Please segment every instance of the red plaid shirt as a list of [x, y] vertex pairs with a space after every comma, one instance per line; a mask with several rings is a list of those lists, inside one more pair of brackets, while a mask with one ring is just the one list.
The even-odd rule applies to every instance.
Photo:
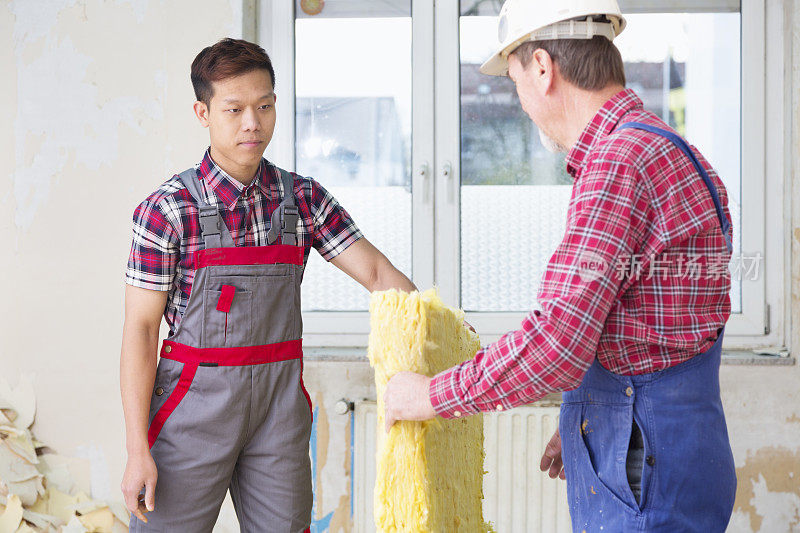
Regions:
[[[164, 315], [171, 332], [175, 331], [188, 302], [195, 273], [195, 253], [202, 245], [196, 203], [177, 175], [162, 185], [136, 208], [133, 217], [133, 239], [126, 275], [126, 283], [141, 288], [169, 292]], [[222, 216], [237, 246], [266, 246], [271, 213], [278, 207], [284, 195], [277, 168], [263, 158], [254, 180], [247, 186], [229, 176], [212, 159], [208, 150], [197, 168], [207, 203], [221, 206]], [[363, 236], [349, 215], [327, 191], [313, 179], [292, 174], [294, 178], [294, 193], [300, 213], [297, 229], [298, 246], [304, 246], [304, 261], [308, 258], [312, 246], [325, 260], [329, 261]]]
[[[446, 418], [480, 412], [506, 409], [535, 401], [549, 393], [575, 389], [595, 358], [608, 370], [623, 375], [648, 373], [672, 367], [710, 348], [730, 313], [730, 275], [727, 268], [730, 258], [710, 193], [688, 157], [665, 138], [640, 130], [614, 130], [623, 123], [637, 121], [669, 129], [657, 116], [644, 110], [642, 102], [631, 90], [624, 90], [608, 101], [590, 122], [566, 158], [567, 170], [574, 179], [565, 236], [547, 265], [538, 293], [539, 309], [529, 314], [519, 328], [477, 353], [475, 358], [436, 375], [430, 385], [430, 398], [437, 413]], [[717, 188], [726, 218], [730, 219], [726, 189], [707, 161], [694, 150]]]

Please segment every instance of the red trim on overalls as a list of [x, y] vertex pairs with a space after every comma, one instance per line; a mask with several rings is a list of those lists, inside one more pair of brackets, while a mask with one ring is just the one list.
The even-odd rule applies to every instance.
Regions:
[[186, 394], [199, 366], [203, 365], [226, 366], [245, 366], [301, 359], [301, 387], [311, 410], [311, 400], [302, 382], [302, 339], [272, 344], [248, 347], [214, 348], [196, 348], [171, 341], [165, 340], [160, 353], [161, 357], [177, 361], [184, 364], [178, 383], [164, 404], [155, 415], [148, 430], [148, 441], [151, 448], [154, 444], [164, 424]]
[[240, 366], [261, 364], [285, 361], [302, 358], [302, 339], [265, 345], [255, 346], [220, 348], [196, 348], [186, 345], [166, 340], [164, 341], [160, 355], [164, 358], [173, 360], [187, 364], [210, 364], [218, 366]]
[[313, 409], [311, 400], [310, 396], [307, 391], [304, 384], [303, 375], [304, 368], [302, 358], [301, 360], [301, 366], [300, 385], [303, 393], [307, 401], [311, 415], [312, 422], [313, 420]]
[[237, 290], [235, 286], [227, 285], [222, 285], [221, 290], [221, 294], [216, 307], [217, 310], [226, 314], [230, 312], [235, 294]]
[[[284, 342], [258, 346], [219, 348], [197, 348], [167, 340], [163, 343], [160, 355], [165, 358], [184, 363], [179, 380], [174, 390], [154, 417], [148, 429], [148, 441], [151, 449], [166, 421], [187, 393], [196, 373], [198, 366], [205, 364], [220, 366], [239, 366], [261, 364], [301, 359], [301, 387], [311, 409], [311, 400], [302, 382], [302, 338]], [[238, 265], [286, 264], [303, 266], [304, 251], [302, 247], [287, 245], [272, 245], [257, 247], [233, 247], [206, 249], [195, 252], [196, 269], [211, 266]], [[233, 297], [232, 290], [224, 291], [218, 306], [229, 307]]]
[[149, 447], [152, 448], [165, 422], [186, 394], [194, 378], [198, 365], [196, 364], [185, 364], [175, 389], [170, 395], [162, 407], [158, 411], [154, 417], [148, 429], [148, 439]]
[[209, 266], [234, 265], [249, 265], [288, 264], [302, 266], [304, 252], [303, 247], [287, 245], [271, 245], [258, 247], [231, 247], [204, 249], [195, 252], [195, 260], [197, 269]]

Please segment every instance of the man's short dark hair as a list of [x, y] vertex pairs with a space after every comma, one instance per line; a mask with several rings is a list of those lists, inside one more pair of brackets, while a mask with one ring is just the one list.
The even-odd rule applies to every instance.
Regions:
[[623, 60], [617, 47], [604, 36], [595, 36], [591, 39], [566, 39], [539, 41], [530, 41], [522, 44], [513, 52], [525, 69], [530, 63], [534, 53], [537, 49], [543, 49], [549, 54], [554, 63], [558, 65], [562, 75], [567, 81], [581, 89], [592, 91], [600, 90], [612, 84], [617, 84], [624, 87], [626, 83]]
[[275, 83], [275, 74], [270, 58], [263, 48], [253, 43], [240, 39], [224, 38], [213, 45], [205, 48], [197, 55], [191, 66], [191, 79], [197, 101], [203, 102], [208, 106], [213, 95], [212, 82], [248, 73], [254, 70], [266, 70], [269, 74], [274, 89]]

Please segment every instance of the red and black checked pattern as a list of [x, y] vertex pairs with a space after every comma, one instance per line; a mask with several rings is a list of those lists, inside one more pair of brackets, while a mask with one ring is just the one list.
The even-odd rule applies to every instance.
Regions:
[[[164, 316], [171, 331], [175, 331], [189, 299], [201, 242], [197, 205], [177, 175], [164, 183], [136, 208], [133, 217], [133, 238], [126, 274], [126, 283], [146, 289], [169, 292]], [[278, 168], [263, 159], [253, 183], [246, 186], [226, 174], [212, 159], [208, 149], [198, 168], [206, 202], [223, 207], [223, 219], [238, 247], [266, 246], [271, 214], [280, 203], [283, 194]], [[329, 261], [363, 236], [346, 210], [314, 179], [294, 175], [294, 193], [300, 214], [297, 230], [298, 245], [303, 248], [303, 262], [307, 261], [311, 248], [316, 248], [323, 258]]]
[[[610, 371], [625, 375], [648, 373], [674, 366], [710, 348], [729, 316], [731, 279], [727, 267], [730, 258], [710, 193], [688, 157], [668, 140], [648, 132], [628, 129], [614, 132], [621, 123], [638, 121], [669, 129], [657, 116], [644, 110], [641, 100], [628, 89], [606, 102], [586, 128], [566, 158], [567, 169], [574, 179], [565, 235], [546, 267], [537, 297], [540, 308], [527, 315], [519, 330], [510, 332], [495, 343], [478, 352], [475, 358], [434, 377], [429, 392], [435, 410], [444, 417], [509, 408], [537, 400], [549, 393], [577, 388], [595, 357]], [[680, 263], [671, 258], [694, 258], [703, 265], [725, 264], [715, 275], [679, 276]], [[717, 188], [726, 216], [730, 219], [727, 191], [707, 161], [694, 150]], [[622, 276], [615, 266], [636, 260], [640, 272]], [[665, 264], [666, 275], [647, 275], [650, 265]]]

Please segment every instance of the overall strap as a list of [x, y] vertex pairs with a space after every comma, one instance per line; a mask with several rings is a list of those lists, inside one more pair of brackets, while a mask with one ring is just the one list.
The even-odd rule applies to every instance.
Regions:
[[234, 247], [235, 245], [229, 230], [223, 220], [217, 206], [212, 206], [205, 201], [202, 191], [202, 187], [195, 168], [191, 168], [182, 172], [179, 177], [197, 204], [201, 234], [205, 249], [228, 247]]
[[267, 237], [267, 243], [271, 245], [277, 240], [279, 235], [281, 238], [281, 244], [297, 246], [297, 222], [299, 218], [299, 211], [296, 205], [294, 194], [294, 181], [290, 173], [282, 169], [278, 169], [280, 173], [281, 183], [283, 191], [283, 199], [278, 208], [274, 210], [271, 216], [271, 222]]
[[703, 180], [712, 197], [725, 240], [728, 251], [732, 252], [733, 249], [730, 234], [731, 225], [724, 213], [719, 197], [718, 192], [705, 169], [701, 164], [685, 140], [676, 134], [667, 130], [650, 125], [638, 122], [631, 122], [620, 125], [615, 131], [619, 131], [625, 129], [638, 129], [650, 132], [663, 137], [669, 140], [683, 152], [691, 161]]

